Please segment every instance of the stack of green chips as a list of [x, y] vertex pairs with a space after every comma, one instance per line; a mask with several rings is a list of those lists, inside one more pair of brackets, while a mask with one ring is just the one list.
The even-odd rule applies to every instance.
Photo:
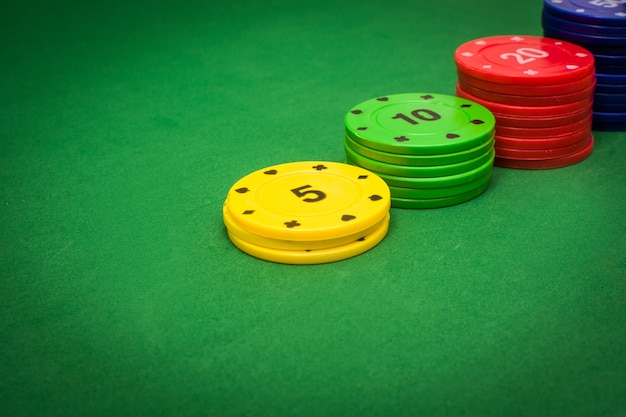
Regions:
[[350, 109], [345, 118], [345, 134], [344, 145], [347, 163], [359, 166], [377, 174], [386, 182], [390, 189], [392, 207], [407, 208], [440, 208], [465, 202], [479, 196], [489, 186], [495, 154], [494, 150], [495, 118], [488, 109], [472, 101], [453, 96], [429, 93], [413, 93], [384, 96], [363, 102]]

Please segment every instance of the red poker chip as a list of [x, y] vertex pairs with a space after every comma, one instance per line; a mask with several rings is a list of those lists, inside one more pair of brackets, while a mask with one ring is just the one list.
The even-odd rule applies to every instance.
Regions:
[[454, 56], [457, 68], [468, 74], [481, 79], [505, 83], [511, 83], [521, 85], [544, 85], [561, 84], [582, 79], [594, 71], [594, 57], [587, 49], [566, 41], [544, 37], [515, 35], [517, 36], [498, 36], [481, 38], [464, 43], [456, 49]]
[[507, 105], [518, 106], [534, 106], [538, 107], [551, 106], [557, 106], [577, 102], [589, 98], [594, 94], [595, 83], [581, 90], [570, 93], [549, 96], [533, 97], [497, 93], [477, 88], [460, 80], [459, 79], [457, 86], [466, 92], [478, 98]]
[[592, 105], [588, 105], [588, 106], [578, 111], [557, 116], [533, 117], [526, 117], [507, 114], [501, 114], [496, 112], [492, 112], [496, 119], [496, 129], [503, 127], [508, 127], [532, 129], [555, 128], [573, 124], [589, 117], [592, 110]]
[[592, 124], [592, 114], [588, 113], [586, 117], [576, 122], [559, 126], [540, 128], [516, 127], [511, 127], [498, 124], [496, 127], [496, 134], [502, 136], [509, 138], [524, 139], [547, 139], [568, 134], [591, 128]]
[[498, 140], [496, 137], [496, 144], [495, 149], [497, 157], [512, 159], [530, 159], [553, 158], [565, 156], [576, 152], [586, 147], [591, 139], [591, 132], [587, 131], [584, 139], [575, 143], [564, 146], [555, 147], [547, 149], [531, 149], [513, 148], [498, 146]]
[[544, 85], [535, 86], [531, 85], [521, 85], [497, 83], [490, 80], [489, 81], [474, 77], [465, 73], [459, 69], [457, 72], [458, 80], [471, 85], [477, 88], [497, 93], [533, 97], [548, 97], [554, 95], [565, 94], [581, 90], [595, 84], [595, 71], [587, 76], [578, 80], [562, 84]]
[[571, 103], [549, 106], [517, 106], [499, 103], [482, 99], [471, 94], [461, 88], [457, 83], [456, 92], [457, 96], [473, 101], [489, 109], [492, 113], [496, 113], [521, 116], [523, 117], [532, 116], [556, 116], [574, 112], [585, 108], [593, 103], [593, 96], [591, 95], [584, 99]]
[[585, 140], [591, 132], [591, 126], [579, 131], [575, 131], [571, 133], [550, 138], [533, 138], [529, 139], [515, 138], [499, 135], [495, 135], [495, 146], [512, 149], [537, 150], [544, 150], [563, 147], [575, 144]]
[[585, 147], [573, 153], [564, 156], [553, 158], [539, 158], [515, 159], [500, 157], [496, 157], [494, 163], [495, 165], [508, 168], [521, 169], [548, 169], [559, 168], [573, 165], [582, 161], [592, 154], [594, 141], [593, 135], [591, 135], [589, 142]]

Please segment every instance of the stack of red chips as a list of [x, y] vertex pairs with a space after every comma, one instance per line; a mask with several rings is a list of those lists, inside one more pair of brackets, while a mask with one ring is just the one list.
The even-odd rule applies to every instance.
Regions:
[[583, 47], [560, 40], [540, 37], [539, 36], [497, 36], [473, 40], [458, 47], [455, 54], [458, 76], [456, 95], [476, 102], [491, 110], [496, 119], [495, 149], [496, 153], [495, 164], [504, 167], [527, 169], [546, 169], [568, 166], [586, 159], [593, 151], [592, 118], [593, 95], [595, 84], [594, 56]]

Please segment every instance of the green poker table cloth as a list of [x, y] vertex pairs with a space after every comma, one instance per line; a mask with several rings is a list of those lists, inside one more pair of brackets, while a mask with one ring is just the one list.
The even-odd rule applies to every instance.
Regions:
[[258, 260], [239, 251], [228, 239], [220, 213], [228, 188], [243, 175], [270, 165], [301, 160], [343, 161], [343, 117], [354, 104], [381, 95], [411, 92], [454, 94], [456, 71], [452, 55], [457, 46], [474, 38], [505, 34], [541, 35], [541, 2], [373, 1], [140, 1], [5, 2], [0, 8], [0, 279], [0, 416], [626, 416], [626, 170], [626, 132], [596, 132], [594, 153], [586, 160], [570, 167], [536, 172], [495, 167], [489, 188], [478, 198], [457, 206], [428, 210], [392, 209], [390, 231], [380, 244], [361, 256], [334, 263], [309, 266], [284, 265]]

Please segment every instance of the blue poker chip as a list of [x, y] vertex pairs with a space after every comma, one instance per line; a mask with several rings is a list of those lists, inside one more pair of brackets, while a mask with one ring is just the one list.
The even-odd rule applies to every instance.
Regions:
[[624, 75], [626, 75], [626, 66], [606, 65], [602, 65], [596, 64], [596, 72], [603, 74]]
[[600, 103], [605, 104], [619, 104], [626, 105], [626, 94], [622, 94], [598, 93], [594, 93], [594, 104]]
[[624, 48], [626, 51], [626, 37], [589, 35], [589, 34], [577, 33], [561, 29], [548, 24], [544, 21], [541, 22], [545, 33], [550, 37], [565, 40], [580, 45], [584, 47], [593, 45], [594, 46], [617, 48]]
[[626, 27], [608, 26], [604, 26], [581, 23], [559, 18], [551, 14], [548, 10], [544, 8], [542, 14], [542, 23], [546, 24], [552, 27], [576, 33], [601, 36], [619, 36], [626, 37]]
[[608, 122], [594, 121], [592, 125], [592, 130], [607, 131], [626, 131], [626, 122]]
[[585, 24], [620, 27], [626, 27], [626, 0], [544, 0], [544, 7], [549, 13], [562, 19]]
[[598, 54], [603, 55], [608, 55], [617, 56], [626, 55], [626, 45], [622, 47], [616, 47], [596, 45], [589, 45], [585, 48], [591, 52], [594, 56]]
[[604, 113], [613, 113], [611, 114], [621, 113], [626, 115], [626, 103], [619, 103], [615, 104], [611, 103], [593, 102], [593, 112]]
[[626, 122], [619, 123], [619, 122], [615, 123], [603, 122], [594, 122], [592, 126], [592, 129], [596, 131], [626, 131]]
[[620, 86], [626, 85], [626, 74], [608, 74], [596, 73], [596, 77], [597, 83], [604, 84]]
[[617, 113], [597, 112], [593, 112], [593, 122], [614, 123], [626, 123], [626, 113]]
[[595, 94], [626, 94], [626, 84], [619, 85], [617, 84], [612, 84], [596, 83], [594, 90]]
[[[544, 26], [544, 37], [569, 41], [570, 43], [574, 43], [586, 49], [594, 55], [599, 54], [604, 55], [617, 56], [626, 55], [626, 46], [610, 46], [589, 44], [581, 41], [581, 37], [574, 40], [575, 36], [571, 36], [566, 32], [557, 33], [548, 27]], [[588, 43], [589, 39], [586, 40]]]
[[626, 55], [612, 55], [594, 54], [594, 57], [596, 65], [618, 66], [622, 66], [626, 67]]

